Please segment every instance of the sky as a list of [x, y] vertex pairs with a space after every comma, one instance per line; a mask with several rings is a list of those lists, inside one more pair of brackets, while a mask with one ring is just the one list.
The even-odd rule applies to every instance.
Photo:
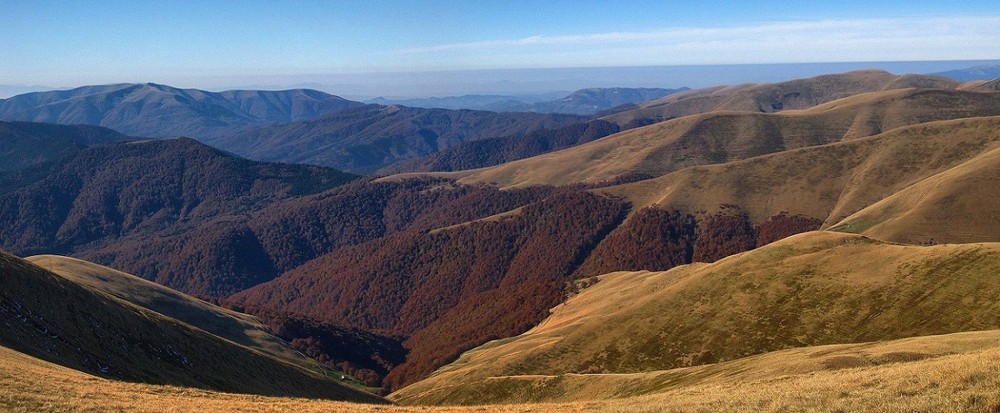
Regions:
[[[241, 86], [280, 87], [302, 84], [337, 86], [390, 94], [418, 75], [398, 76], [402, 73], [450, 73], [459, 84], [463, 73], [478, 73], [481, 78], [499, 70], [587, 68], [845, 62], [976, 60], [1000, 60], [1000, 1], [743, 1], [606, 1], [415, 1], [345, 0], [323, 1], [234, 1], [0, 0], [0, 85], [39, 85], [63, 87], [102, 83], [151, 82], [210, 89]], [[448, 78], [429, 76], [443, 88]]]

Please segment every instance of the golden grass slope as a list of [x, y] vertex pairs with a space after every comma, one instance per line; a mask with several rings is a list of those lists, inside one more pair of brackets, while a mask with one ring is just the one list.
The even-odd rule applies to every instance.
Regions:
[[448, 413], [471, 412], [610, 412], [627, 413], [650, 412], [825, 412], [829, 411], [860, 412], [876, 411], [995, 412], [1000, 406], [1000, 345], [1000, 331], [984, 331], [856, 345], [826, 346], [786, 350], [720, 364], [635, 375], [565, 375], [548, 378], [503, 378], [513, 382], [509, 388], [544, 393], [560, 386], [599, 388], [596, 398], [613, 391], [636, 392], [628, 383], [639, 383], [638, 387], [662, 386], [654, 394], [604, 400], [579, 402], [437, 407], [405, 407], [225, 393], [179, 387], [120, 382], [98, 378], [0, 347], [0, 410], [11, 412], [271, 412]]
[[[0, 251], [0, 345], [77, 370], [125, 381], [165, 384], [254, 394], [289, 395], [371, 402], [385, 402], [380, 397], [346, 386], [337, 379], [249, 346], [242, 345], [116, 296], [113, 288], [99, 287], [121, 274], [113, 274], [107, 280], [76, 283], [89, 275], [79, 274], [65, 278], [19, 258]], [[154, 300], [165, 297], [156, 291], [146, 296]], [[95, 268], [77, 263], [70, 263], [85, 268]], [[119, 291], [128, 291], [129, 287], [122, 287]]]
[[982, 242], [1000, 240], [1000, 192], [996, 186], [1000, 181], [1000, 147], [965, 162], [960, 165], [922, 180], [846, 218], [831, 229], [842, 231], [857, 232], [880, 239], [911, 244], [927, 243]]
[[[603, 276], [600, 282], [552, 310], [552, 315], [533, 329], [517, 337], [488, 343], [468, 352], [427, 379], [396, 392], [390, 398], [406, 403], [463, 403], [573, 400], [642, 394], [694, 383], [715, 375], [759, 378], [770, 373], [754, 372], [747, 367], [682, 370], [661, 374], [642, 373], [732, 360], [783, 349], [840, 343], [851, 343], [1000, 328], [1000, 303], [994, 298], [1000, 294], [1000, 243], [951, 245], [921, 247], [883, 243], [859, 235], [812, 231], [710, 264], [694, 264], [663, 272], [623, 272]], [[921, 358], [922, 352], [902, 345], [877, 357], [854, 356], [815, 360], [839, 367], [866, 366], [883, 360]], [[567, 376], [571, 373], [589, 375], [615, 374], [611, 376]]]
[[[926, 123], [897, 129], [876, 136], [774, 154], [725, 164], [693, 167], [656, 178], [600, 190], [607, 194], [626, 197], [637, 207], [654, 205], [663, 208], [674, 208], [692, 212], [717, 209], [720, 204], [740, 205], [758, 223], [776, 213], [784, 211], [825, 220], [825, 226], [834, 225], [850, 215], [930, 177], [960, 166], [1000, 146], [1000, 117], [984, 117]], [[997, 233], [986, 227], [976, 228], [980, 220], [969, 220], [969, 237], [948, 239], [955, 242], [994, 240]], [[967, 199], [971, 209], [977, 199], [991, 199], [987, 194], [995, 190], [995, 185], [978, 188], [981, 193]], [[942, 211], [956, 220], [966, 219], [956, 210]], [[977, 167], [996, 161], [996, 157], [983, 157]], [[978, 205], [986, 211], [995, 211], [993, 204]], [[952, 191], [953, 196], [961, 198], [968, 194]]]
[[443, 175], [462, 177], [460, 182], [494, 183], [502, 187], [523, 186], [537, 184], [560, 185], [582, 182], [610, 181], [619, 176], [631, 173], [659, 176], [688, 167], [724, 163], [779, 152], [861, 138], [905, 126], [934, 121], [1000, 114], [1000, 94], [948, 90], [902, 89], [856, 95], [809, 109], [774, 113], [716, 112], [693, 115], [630, 130], [582, 145], [492, 167]]
[[860, 93], [909, 88], [955, 89], [960, 86], [959, 82], [944, 77], [915, 75], [896, 75], [880, 70], [860, 70], [839, 74], [831, 74], [777, 83], [747, 84], [697, 89], [670, 95], [660, 99], [644, 103], [637, 109], [610, 115], [604, 119], [624, 124], [633, 119], [642, 118], [672, 119], [698, 113], [722, 111], [774, 112], [793, 109], [803, 109]]
[[163, 286], [117, 270], [75, 258], [55, 255], [41, 255], [26, 258], [26, 260], [88, 289], [106, 294], [187, 324], [236, 343], [271, 355], [306, 368], [320, 370], [318, 364], [291, 348], [288, 343], [273, 335], [259, 320], [249, 315], [228, 310]]

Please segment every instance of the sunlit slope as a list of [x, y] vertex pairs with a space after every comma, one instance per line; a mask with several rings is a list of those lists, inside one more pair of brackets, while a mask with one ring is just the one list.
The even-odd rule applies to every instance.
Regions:
[[942, 90], [902, 89], [856, 95], [809, 109], [776, 113], [714, 112], [688, 116], [622, 132], [582, 145], [488, 168], [454, 173], [448, 175], [463, 177], [461, 182], [478, 182], [495, 183], [503, 187], [539, 184], [561, 185], [582, 182], [609, 181], [628, 174], [659, 176], [688, 167], [724, 163], [768, 154], [871, 136], [904, 126], [936, 121], [981, 116], [1000, 115], [1000, 94]]
[[[656, 178], [605, 189], [601, 192], [628, 198], [637, 207], [652, 205], [690, 211], [713, 210], [724, 204], [737, 205], [747, 211], [756, 223], [780, 211], [821, 219], [828, 227], [859, 211], [929, 177], [946, 172], [991, 151], [1000, 145], [1000, 117], [986, 117], [928, 123], [896, 129], [876, 136], [780, 153], [724, 164], [689, 168]], [[982, 194], [973, 196], [956, 190], [953, 195], [960, 198], [968, 197], [972, 209], [976, 199], [987, 199], [994, 186], [988, 185], [976, 189]], [[942, 211], [957, 220], [965, 219], [957, 210]], [[965, 242], [983, 241], [977, 236], [952, 239]], [[979, 165], [989, 163], [995, 157], [984, 157]], [[989, 204], [978, 206], [988, 211], [994, 208]], [[997, 234], [983, 229], [979, 234]]]
[[0, 331], [0, 345], [77, 370], [114, 379], [247, 393], [311, 397], [376, 402], [381, 398], [345, 386], [337, 380], [209, 333], [193, 326], [140, 306], [97, 288], [62, 277], [19, 258], [0, 252], [0, 321], [5, 325]]
[[996, 187], [1000, 180], [1000, 149], [994, 149], [958, 166], [927, 178], [846, 218], [840, 223], [834, 226], [834, 230], [862, 233], [879, 239], [907, 243], [939, 243], [1000, 241], [1000, 190]]
[[261, 322], [252, 316], [231, 311], [135, 276], [83, 260], [55, 255], [41, 255], [26, 258], [26, 260], [88, 289], [108, 295], [184, 323], [244, 346], [268, 353], [289, 362], [308, 368], [317, 368], [314, 362], [295, 351], [286, 342], [271, 334]]
[[953, 89], [961, 86], [959, 82], [944, 77], [919, 75], [896, 75], [880, 70], [861, 70], [844, 73], [825, 75], [776, 83], [730, 85], [681, 92], [642, 104], [639, 108], [610, 115], [606, 119], [621, 123], [640, 118], [672, 119], [693, 114], [724, 110], [770, 113], [785, 110], [803, 109], [860, 93], [873, 92], [896, 89], [917, 88]]
[[[394, 399], [406, 402], [451, 403], [513, 402], [527, 400], [577, 400], [644, 393], [690, 382], [691, 377], [742, 374], [748, 378], [768, 371], [745, 373], [746, 368], [710, 370], [686, 370], [663, 375], [576, 378], [559, 376], [569, 373], [590, 374], [639, 373], [725, 361], [787, 348], [840, 343], [854, 343], [947, 333], [1000, 328], [1000, 303], [995, 298], [1000, 291], [1000, 243], [921, 247], [883, 243], [854, 234], [812, 232], [794, 236], [756, 250], [732, 256], [712, 264], [694, 264], [663, 272], [622, 272], [603, 276], [601, 281], [554, 309], [550, 318], [520, 336], [482, 345], [424, 380], [394, 393]], [[833, 359], [829, 361], [847, 367], [872, 364], [864, 359]], [[605, 393], [595, 390], [606, 385], [611, 387]]]
[[[16, 412], [76, 411], [193, 412], [430, 412], [437, 413], [480, 412], [660, 412], [667, 411], [710, 412], [851, 411], [995, 411], [1000, 404], [1000, 377], [994, 373], [1000, 369], [1000, 331], [988, 331], [906, 339], [881, 343], [813, 347], [787, 350], [713, 365], [629, 375], [573, 375], [494, 378], [496, 382], [507, 382], [507, 398], [529, 400], [552, 397], [557, 393], [570, 398], [586, 388], [594, 398], [654, 392], [650, 395], [593, 401], [546, 404], [482, 405], [470, 407], [404, 407], [224, 393], [180, 387], [120, 382], [99, 378], [0, 347], [0, 410]], [[481, 383], [464, 383], [470, 387]]]

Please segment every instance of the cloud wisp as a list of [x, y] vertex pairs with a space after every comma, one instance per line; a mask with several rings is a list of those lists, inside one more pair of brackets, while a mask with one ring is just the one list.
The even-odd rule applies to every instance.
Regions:
[[500, 65], [505, 63], [523, 66], [543, 66], [555, 61], [565, 65], [628, 65], [759, 63], [845, 61], [988, 59], [1000, 56], [1000, 16], [946, 17], [835, 20], [774, 22], [748, 26], [700, 28], [685, 27], [643, 32], [615, 32], [569, 35], [539, 35], [520, 38], [437, 45], [397, 50], [391, 54], [405, 60], [418, 60], [433, 56], [452, 63], [471, 62]]

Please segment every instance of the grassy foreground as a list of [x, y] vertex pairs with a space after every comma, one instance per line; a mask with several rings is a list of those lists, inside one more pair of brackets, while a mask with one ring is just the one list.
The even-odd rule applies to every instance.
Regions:
[[[646, 396], [574, 403], [447, 407], [409, 407], [369, 405], [341, 402], [231, 394], [169, 386], [128, 383], [106, 380], [36, 359], [6, 348], [0, 348], [0, 410], [17, 412], [62, 411], [106, 412], [111, 411], [149, 412], [242, 411], [273, 412], [631, 412], [675, 412], [889, 411], [1000, 412], [1000, 330], [914, 338], [869, 344], [825, 346], [787, 350], [715, 365], [653, 373], [675, 378], [693, 374], [708, 374], [703, 383]], [[812, 365], [816, 359], [826, 360], [825, 368], [817, 370], [802, 367]], [[867, 364], [880, 359], [884, 364]]]

